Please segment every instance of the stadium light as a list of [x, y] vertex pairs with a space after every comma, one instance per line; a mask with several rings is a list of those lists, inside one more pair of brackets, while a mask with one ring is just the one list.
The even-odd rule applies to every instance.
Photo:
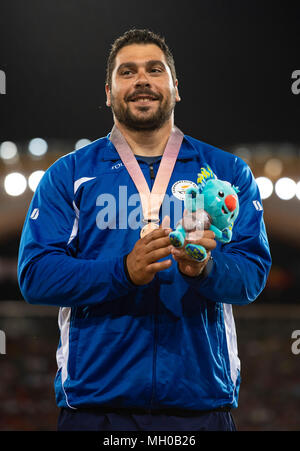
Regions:
[[31, 191], [35, 192], [36, 189], [41, 179], [45, 172], [46, 171], [40, 170], [36, 170], [38, 171], [35, 171], [29, 176], [28, 181], [28, 185], [31, 190]]
[[290, 178], [287, 177], [283, 177], [278, 180], [275, 185], [275, 191], [278, 197], [283, 200], [289, 200], [293, 198], [295, 196], [296, 192], [296, 182]]
[[20, 173], [15, 172], [7, 175], [4, 180], [4, 187], [7, 194], [11, 196], [18, 196], [22, 194], [23, 194], [26, 189], [27, 185], [27, 182], [25, 176]]
[[91, 140], [84, 138], [80, 139], [75, 143], [75, 150], [77, 150], [91, 143]]
[[44, 155], [47, 151], [48, 149], [48, 145], [46, 141], [44, 139], [40, 138], [34, 138], [29, 142], [28, 149], [31, 154], [35, 156], [40, 156]]
[[296, 186], [296, 196], [300, 201], [300, 182], [298, 182]]
[[260, 193], [262, 199], [266, 199], [270, 197], [272, 195], [273, 191], [273, 184], [271, 180], [269, 178], [265, 177], [257, 177], [256, 180]]
[[18, 152], [17, 147], [15, 143], [10, 141], [5, 141], [4, 143], [3, 141], [0, 147], [0, 155], [3, 160], [10, 160], [16, 157]]
[[283, 168], [283, 166], [282, 161], [277, 158], [271, 158], [265, 163], [264, 170], [267, 176], [274, 177], [276, 178], [280, 176], [282, 172]]

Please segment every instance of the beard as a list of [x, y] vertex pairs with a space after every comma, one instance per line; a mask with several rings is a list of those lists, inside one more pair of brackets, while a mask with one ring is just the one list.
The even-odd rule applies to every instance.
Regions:
[[111, 107], [115, 118], [129, 129], [135, 131], [153, 131], [162, 127], [171, 116], [174, 110], [176, 102], [174, 93], [164, 101], [161, 95], [157, 95], [158, 108], [152, 114], [147, 114], [149, 108], [147, 105], [138, 107], [140, 114], [133, 113], [130, 108], [130, 98], [132, 98], [138, 94], [149, 94], [149, 92], [142, 91], [136, 91], [125, 99], [125, 106], [115, 99], [115, 98], [111, 93]]

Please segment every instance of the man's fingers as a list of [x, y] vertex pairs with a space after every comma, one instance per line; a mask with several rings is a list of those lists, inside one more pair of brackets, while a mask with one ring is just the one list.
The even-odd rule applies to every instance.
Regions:
[[172, 260], [170, 259], [166, 259], [168, 260], [164, 260], [161, 262], [155, 262], [149, 265], [148, 264], [147, 271], [154, 273], [164, 270], [168, 268], [172, 265]]
[[171, 251], [172, 247], [170, 244], [169, 246], [162, 248], [157, 249], [150, 252], [145, 255], [146, 262], [149, 264], [153, 262], [155, 262], [171, 254]]
[[208, 250], [212, 250], [216, 248], [217, 244], [217, 243], [215, 239], [215, 234], [213, 231], [209, 230], [205, 230], [203, 233], [202, 237], [198, 239], [192, 241], [186, 240], [185, 245], [189, 243], [194, 244], [200, 245], [207, 249]]
[[150, 252], [154, 250], [166, 247], [171, 245], [170, 240], [168, 235], [166, 236], [160, 237], [149, 242], [146, 246], [146, 252]]
[[211, 230], [205, 230], [203, 234], [203, 238], [206, 238], [215, 239], [215, 233]]
[[188, 254], [187, 255], [184, 249], [182, 250], [172, 249], [171, 253], [175, 261], [183, 261], [181, 260], [189, 261], [189, 262], [193, 260]]
[[159, 227], [159, 228], [154, 230], [141, 239], [145, 245], [146, 244], [147, 244], [154, 240], [158, 239], [159, 238], [168, 236], [172, 229], [167, 228], [163, 228]]
[[[195, 244], [203, 246], [204, 248], [208, 250], [212, 250], [216, 248], [217, 244], [215, 240], [207, 238], [203, 238], [201, 239], [196, 241], [190, 242], [191, 244]], [[185, 244], [185, 245], [189, 243], [188, 241]]]
[[170, 218], [169, 216], [165, 216], [163, 219], [160, 227], [164, 229], [169, 229], [170, 227]]
[[172, 265], [172, 259], [160, 261], [159, 260], [164, 259], [170, 255], [172, 246], [169, 237], [170, 229], [157, 228], [144, 237], [139, 239], [135, 244], [134, 247], [127, 257], [127, 269], [131, 280], [137, 285], [144, 285], [148, 283], [153, 279], [155, 272], [164, 270], [165, 269]]
[[[185, 252], [184, 248], [180, 249], [172, 248], [171, 253], [174, 260], [178, 262], [183, 261], [191, 263], [197, 261], [192, 258]], [[210, 255], [210, 250], [207, 249], [207, 254]]]

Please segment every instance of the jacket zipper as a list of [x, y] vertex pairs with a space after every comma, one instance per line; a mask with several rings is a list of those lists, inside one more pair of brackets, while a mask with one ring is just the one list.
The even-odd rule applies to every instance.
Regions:
[[[155, 175], [152, 163], [149, 167], [150, 171], [150, 179], [153, 180], [155, 179]], [[153, 184], [151, 182], [151, 188]]]
[[[153, 352], [152, 373], [152, 390], [149, 411], [149, 415], [154, 405], [155, 394], [156, 384], [156, 362], [157, 352], [158, 330], [158, 303], [157, 296], [155, 302], [154, 324], [154, 341]], [[150, 175], [150, 179], [151, 189], [152, 189], [154, 182], [155, 178], [154, 167], [153, 169], [153, 164], [150, 164], [149, 167]], [[157, 286], [156, 284], [156, 288], [158, 288]]]
[[[153, 356], [152, 385], [152, 389], [150, 405], [149, 413], [150, 413], [154, 406], [155, 395], [156, 389], [156, 374], [157, 354], [158, 330], [158, 304], [157, 295], [156, 297], [155, 303], [154, 324], [154, 343]], [[157, 289], [156, 292], [158, 291], [158, 287], [156, 286]]]

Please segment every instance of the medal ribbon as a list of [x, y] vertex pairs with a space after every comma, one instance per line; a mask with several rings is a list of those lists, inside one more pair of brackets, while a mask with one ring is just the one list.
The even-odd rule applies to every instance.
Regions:
[[143, 222], [159, 222], [159, 211], [165, 195], [181, 145], [184, 134], [175, 126], [173, 127], [164, 152], [161, 161], [154, 183], [153, 187], [151, 191], [133, 152], [119, 129], [114, 125], [109, 138], [115, 147], [121, 159], [133, 181], [139, 193], [141, 201], [143, 213]]

